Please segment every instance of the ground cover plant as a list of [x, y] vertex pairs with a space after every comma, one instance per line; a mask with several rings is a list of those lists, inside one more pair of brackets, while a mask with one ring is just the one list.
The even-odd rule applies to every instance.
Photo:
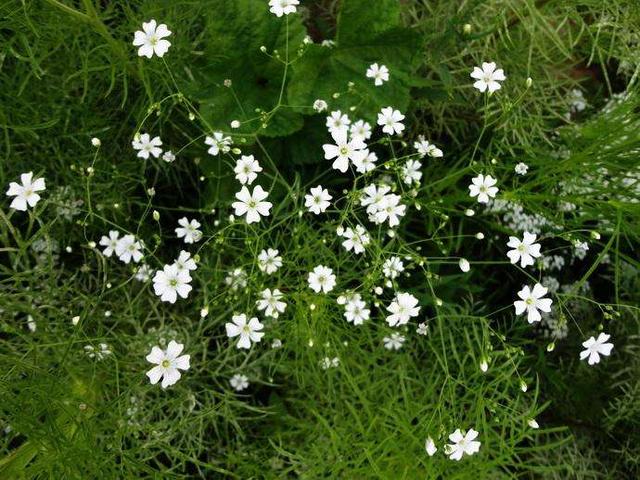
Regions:
[[5, 192], [0, 210], [0, 479], [134, 478], [545, 479], [637, 478], [640, 473], [640, 368], [637, 249], [640, 232], [639, 6], [635, 1], [561, 0], [207, 0], [179, 1], [9, 0], [0, 4], [0, 180]]

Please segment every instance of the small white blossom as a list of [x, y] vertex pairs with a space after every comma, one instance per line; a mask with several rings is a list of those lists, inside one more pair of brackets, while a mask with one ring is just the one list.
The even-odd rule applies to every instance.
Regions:
[[466, 273], [470, 271], [470, 264], [468, 260], [464, 258], [461, 258], [459, 261], [459, 267], [462, 272]]
[[375, 86], [381, 86], [385, 82], [389, 80], [389, 72], [388, 68], [384, 65], [379, 66], [376, 62], [375, 64], [370, 65], [366, 72], [366, 78], [373, 78]]
[[305, 205], [309, 210], [311, 212], [317, 215], [326, 211], [326, 210], [330, 205], [330, 201], [332, 197], [327, 190], [320, 185], [319, 185], [314, 188], [311, 188], [309, 194], [305, 195]]
[[349, 131], [352, 139], [358, 139], [364, 141], [370, 139], [372, 135], [372, 131], [371, 126], [369, 123], [362, 120], [358, 120], [350, 126]]
[[212, 136], [207, 136], [205, 139], [205, 144], [211, 147], [206, 152], [211, 155], [216, 156], [220, 153], [228, 153], [231, 149], [232, 141], [231, 137], [225, 135], [221, 132], [214, 132]]
[[243, 155], [236, 163], [234, 170], [236, 175], [235, 178], [242, 184], [251, 185], [257, 177], [257, 173], [264, 171], [253, 155], [245, 156]]
[[346, 240], [342, 242], [342, 244], [348, 252], [352, 250], [357, 254], [363, 253], [365, 251], [365, 247], [370, 243], [370, 238], [363, 226], [358, 225], [354, 228], [356, 229], [346, 228], [342, 235]]
[[138, 51], [138, 55], [142, 57], [152, 58], [154, 54], [162, 58], [172, 44], [164, 38], [170, 36], [172, 32], [168, 30], [167, 26], [164, 24], [157, 25], [155, 20], [153, 19], [148, 22], [143, 22], [142, 26], [143, 31], [135, 31], [133, 45], [139, 47]]
[[541, 319], [541, 315], [538, 310], [540, 310], [547, 313], [551, 311], [552, 300], [547, 298], [542, 298], [547, 294], [547, 289], [537, 282], [531, 290], [527, 285], [517, 294], [521, 300], [514, 302], [515, 311], [516, 315], [520, 315], [526, 311], [528, 323], [539, 322]]
[[424, 136], [418, 136], [418, 141], [414, 142], [414, 147], [421, 157], [428, 156], [435, 158], [443, 157], [443, 152], [433, 144], [426, 140]]
[[244, 313], [240, 315], [234, 315], [232, 318], [232, 322], [228, 322], [225, 326], [227, 335], [229, 338], [240, 337], [236, 345], [238, 349], [250, 349], [252, 343], [259, 343], [264, 335], [261, 331], [264, 327], [262, 323], [259, 322], [257, 318], [254, 317], [247, 321], [247, 317]]
[[229, 381], [230, 384], [235, 391], [239, 392], [244, 390], [248, 388], [249, 384], [248, 377], [244, 375], [240, 374], [234, 374]]
[[163, 153], [162, 158], [166, 163], [171, 163], [175, 161], [176, 157], [171, 151], [167, 151]]
[[140, 267], [136, 269], [134, 277], [137, 281], [143, 282], [145, 283], [149, 281], [153, 272], [153, 271], [148, 265], [144, 264], [140, 266]]
[[33, 173], [31, 172], [21, 174], [20, 178], [21, 184], [14, 182], [10, 182], [6, 195], [10, 197], [15, 197], [9, 207], [19, 211], [26, 211], [28, 207], [35, 207], [41, 197], [37, 192], [46, 190], [44, 178], [33, 179]]
[[288, 15], [292, 13], [295, 13], [297, 9], [296, 6], [299, 5], [299, 0], [269, 0], [270, 12], [278, 17], [282, 17], [284, 15]]
[[452, 443], [445, 446], [445, 452], [449, 457], [450, 459], [458, 461], [465, 455], [472, 455], [478, 452], [482, 443], [474, 440], [478, 437], [478, 432], [473, 429], [471, 429], [464, 434], [457, 428], [455, 432], [449, 435], [449, 439]]
[[156, 364], [153, 368], [146, 373], [149, 379], [151, 384], [157, 384], [162, 377], [161, 386], [163, 389], [175, 384], [181, 378], [181, 374], [179, 370], [188, 370], [190, 367], [190, 355], [179, 355], [183, 352], [184, 345], [176, 342], [173, 340], [169, 342], [166, 350], [162, 350], [159, 346], [154, 346], [151, 351], [145, 358], [149, 363]]
[[159, 147], [163, 144], [159, 136], [151, 138], [148, 133], [142, 133], [144, 134], [137, 135], [132, 142], [132, 145], [135, 150], [138, 150], [137, 157], [148, 159], [150, 155], [156, 158], [160, 157], [163, 150]]
[[270, 248], [266, 250], [263, 249], [258, 256], [258, 265], [259, 269], [269, 275], [276, 272], [282, 265], [282, 258], [279, 254], [279, 250]]
[[422, 165], [419, 161], [413, 160], [408, 160], [402, 168], [401, 174], [403, 178], [404, 183], [410, 186], [414, 183], [419, 184], [422, 177], [422, 173], [421, 171]]
[[158, 270], [154, 276], [153, 281], [154, 292], [164, 302], [175, 303], [179, 295], [182, 298], [187, 298], [192, 288], [190, 284], [192, 280], [188, 270], [185, 269], [179, 270], [176, 264], [165, 265], [162, 270]]
[[340, 129], [336, 128], [330, 131], [333, 138], [336, 143], [323, 145], [325, 159], [329, 160], [333, 160], [332, 168], [336, 169], [343, 173], [347, 171], [349, 165], [349, 161], [354, 161], [359, 160], [367, 155], [366, 145], [361, 138], [354, 138], [348, 139], [348, 131], [345, 127]]
[[102, 236], [102, 237], [99, 243], [100, 245], [105, 247], [103, 251], [103, 255], [107, 257], [111, 257], [114, 252], [116, 251], [119, 239], [119, 232], [114, 230], [109, 231], [109, 236]]
[[420, 306], [418, 306], [418, 299], [408, 293], [398, 293], [395, 298], [386, 309], [391, 314], [386, 317], [387, 324], [392, 327], [407, 324], [410, 318], [418, 316], [420, 311]]
[[427, 323], [423, 322], [424, 323], [420, 323], [416, 329], [416, 333], [420, 335], [427, 335], [428, 331], [428, 327]]
[[383, 132], [391, 135], [396, 134], [400, 135], [404, 131], [405, 127], [402, 121], [406, 118], [401, 112], [390, 107], [387, 107], [382, 109], [378, 115], [377, 124], [383, 127]]
[[598, 335], [597, 339], [593, 336], [581, 344], [586, 349], [580, 353], [580, 359], [583, 360], [588, 358], [588, 364], [593, 365], [600, 362], [600, 355], [609, 356], [614, 346], [612, 343], [605, 343], [610, 339], [610, 335], [602, 332]]
[[480, 174], [472, 179], [472, 184], [468, 186], [470, 193], [469, 193], [471, 197], [477, 197], [477, 201], [480, 203], [488, 203], [490, 197], [494, 199], [499, 189], [495, 185], [498, 181], [488, 174], [485, 178], [484, 174]]
[[242, 187], [241, 191], [235, 194], [238, 201], [233, 203], [232, 206], [235, 210], [235, 215], [239, 216], [246, 215], [246, 221], [248, 224], [260, 221], [261, 216], [269, 216], [272, 205], [272, 202], [263, 201], [268, 197], [268, 192], [264, 191], [260, 185], [257, 185], [251, 194], [246, 186]]
[[383, 265], [383, 271], [384, 275], [388, 278], [393, 279], [397, 278], [404, 270], [404, 266], [402, 261], [398, 256], [393, 256], [386, 260]]
[[350, 299], [345, 302], [345, 309], [344, 316], [349, 323], [353, 323], [355, 325], [361, 325], [362, 323], [370, 318], [370, 310], [366, 308], [366, 304], [361, 298], [359, 294], [354, 294]]
[[284, 313], [287, 304], [280, 300], [283, 298], [283, 294], [277, 289], [271, 290], [267, 288], [261, 292], [261, 299], [256, 301], [257, 308], [261, 311], [264, 310], [267, 317], [278, 318], [280, 313]]
[[390, 336], [383, 338], [384, 347], [389, 350], [399, 350], [403, 345], [406, 339], [404, 336], [394, 331]]
[[133, 235], [129, 234], [118, 240], [115, 251], [116, 254], [119, 258], [119, 260], [127, 264], [132, 260], [138, 264], [143, 257], [142, 251], [142, 243], [136, 239]]
[[426, 452], [429, 456], [433, 456], [437, 451], [437, 446], [436, 448], [435, 443], [431, 437], [428, 437], [425, 442], [425, 448]]
[[336, 286], [336, 277], [333, 273], [332, 269], [322, 265], [319, 265], [314, 268], [312, 272], [309, 273], [308, 278], [308, 283], [310, 288], [317, 293], [323, 292], [328, 293]]
[[340, 362], [338, 357], [331, 358], [329, 357], [325, 357], [320, 361], [320, 365], [323, 370], [326, 370], [330, 368], [336, 368], [339, 366]]
[[347, 114], [343, 114], [340, 110], [331, 112], [330, 116], [326, 117], [326, 125], [330, 133], [331, 131], [338, 130], [342, 130], [348, 128], [351, 122]]
[[197, 220], [193, 219], [189, 221], [186, 217], [184, 217], [178, 220], [180, 227], [175, 228], [177, 238], [184, 238], [184, 243], [188, 244], [192, 244], [198, 242], [202, 237], [202, 232], [198, 229], [201, 225]]
[[247, 285], [247, 275], [245, 271], [241, 268], [236, 268], [226, 276], [224, 282], [234, 291], [245, 288]]
[[378, 224], [388, 221], [390, 227], [394, 227], [400, 224], [400, 217], [404, 216], [406, 212], [406, 206], [399, 203], [401, 199], [400, 195], [390, 194], [386, 194], [378, 206], [378, 210], [373, 216], [373, 221]]
[[353, 160], [353, 164], [356, 169], [357, 173], [365, 174], [372, 171], [376, 168], [376, 163], [378, 159], [377, 155], [374, 151], [365, 150], [366, 155], [359, 156]]
[[493, 62], [488, 63], [483, 61], [482, 68], [478, 67], [474, 67], [474, 71], [469, 75], [476, 80], [473, 86], [481, 92], [489, 91], [490, 94], [501, 88], [501, 84], [498, 82], [506, 80], [506, 77], [502, 69], [496, 69], [496, 64]]
[[197, 266], [195, 260], [191, 258], [191, 254], [189, 252], [182, 250], [179, 255], [178, 259], [175, 260], [174, 264], [177, 268], [179, 272], [184, 270], [189, 271], [193, 271], [197, 269]]
[[515, 173], [519, 175], [525, 175], [528, 171], [529, 168], [528, 165], [522, 162], [521, 162], [517, 164], [514, 169]]
[[321, 99], [318, 99], [314, 101], [313, 108], [316, 112], [320, 113], [328, 109], [328, 105], [327, 102]]
[[525, 231], [524, 236], [522, 241], [516, 237], [510, 236], [507, 246], [513, 248], [507, 254], [512, 264], [516, 264], [520, 260], [520, 266], [524, 268], [535, 263], [534, 258], [537, 258], [541, 256], [540, 250], [541, 246], [539, 243], [534, 243], [536, 239], [536, 235]]

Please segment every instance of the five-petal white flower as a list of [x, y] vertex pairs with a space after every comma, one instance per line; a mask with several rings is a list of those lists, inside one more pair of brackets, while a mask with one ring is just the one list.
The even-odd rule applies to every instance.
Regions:
[[506, 77], [502, 69], [496, 69], [496, 64], [493, 62], [482, 62], [482, 68], [476, 66], [470, 75], [470, 76], [476, 80], [473, 86], [481, 92], [489, 91], [490, 94], [501, 88], [501, 84], [498, 82], [506, 80]]
[[494, 199], [499, 189], [495, 185], [498, 181], [489, 175], [485, 176], [480, 174], [472, 179], [472, 184], [468, 186], [470, 193], [468, 194], [472, 197], [477, 197], [477, 201], [480, 203], [488, 203], [490, 197]]
[[198, 242], [202, 237], [202, 232], [198, 230], [201, 225], [197, 220], [193, 219], [189, 221], [186, 216], [178, 220], [180, 227], [175, 228], [177, 238], [184, 238], [184, 242], [187, 244], [192, 244]]
[[309, 210], [311, 212], [317, 215], [326, 211], [326, 210], [330, 205], [330, 201], [332, 197], [327, 190], [320, 185], [319, 185], [314, 188], [311, 188], [309, 194], [305, 195], [305, 205]]
[[334, 128], [330, 132], [336, 144], [324, 144], [323, 147], [325, 154], [325, 159], [330, 160], [335, 159], [331, 167], [343, 173], [347, 171], [349, 165], [349, 161], [356, 161], [367, 155], [366, 145], [360, 137], [348, 139], [348, 132], [347, 128]]
[[392, 327], [407, 324], [410, 318], [418, 316], [421, 308], [418, 304], [418, 299], [408, 293], [398, 293], [396, 297], [386, 309], [387, 311], [391, 313], [386, 319], [387, 323]]
[[257, 173], [264, 171], [252, 154], [244, 157], [244, 154], [236, 163], [234, 170], [236, 175], [235, 178], [240, 181], [241, 184], [251, 185], [257, 177]]
[[581, 344], [586, 349], [580, 353], [580, 359], [583, 360], [588, 358], [588, 364], [593, 365], [600, 362], [600, 355], [609, 356], [614, 346], [613, 343], [606, 343], [610, 339], [610, 335], [602, 332], [598, 335], [597, 339], [593, 336]]
[[317, 293], [323, 292], [328, 293], [336, 286], [336, 277], [333, 273], [332, 269], [322, 265], [314, 267], [313, 271], [308, 274], [308, 283], [310, 288]]
[[449, 440], [453, 443], [445, 446], [445, 452], [449, 457], [450, 459], [458, 461], [465, 455], [472, 455], [478, 452], [482, 443], [475, 440], [479, 433], [472, 428], [464, 434], [458, 428], [449, 436]]
[[389, 72], [388, 68], [384, 65], [378, 65], [378, 63], [373, 63], [375, 64], [370, 65], [366, 72], [366, 78], [373, 78], [375, 86], [381, 86], [385, 82], [389, 80]]
[[249, 224], [260, 221], [261, 216], [269, 216], [272, 203], [270, 202], [264, 201], [269, 195], [259, 184], [254, 188], [252, 193], [250, 193], [247, 187], [243, 186], [240, 192], [236, 193], [236, 197], [239, 201], [233, 203], [232, 206], [235, 210], [235, 215], [239, 216], [246, 215], [246, 222]]
[[181, 374], [179, 370], [188, 370], [190, 367], [190, 355], [180, 355], [185, 345], [176, 342], [173, 340], [169, 342], [166, 351], [157, 346], [152, 347], [151, 352], [146, 356], [146, 360], [151, 363], [156, 365], [146, 373], [149, 379], [151, 384], [157, 384], [162, 377], [161, 386], [163, 389], [175, 384], [181, 378]]
[[157, 158], [161, 155], [163, 151], [160, 147], [162, 144], [161, 138], [157, 136], [151, 139], [149, 133], [144, 133], [135, 136], [132, 145], [135, 150], [138, 150], [137, 156], [141, 158], [148, 159], [150, 155], [151, 155]]
[[179, 269], [175, 263], [170, 265], [165, 265], [163, 269], [156, 272], [153, 279], [154, 285], [153, 285], [155, 293], [164, 302], [175, 303], [179, 294], [180, 298], [187, 298], [192, 288], [190, 284], [192, 280], [188, 269]]
[[506, 253], [512, 264], [516, 264], [519, 260], [522, 268], [524, 268], [535, 263], [534, 258], [537, 258], [541, 256], [540, 250], [541, 246], [539, 243], [534, 243], [536, 239], [536, 235], [525, 231], [524, 236], [522, 241], [516, 237], [510, 236], [507, 246], [514, 249]]
[[514, 302], [515, 311], [516, 315], [520, 315], [527, 311], [527, 319], [529, 323], [537, 322], [541, 320], [541, 315], [538, 310], [547, 313], [551, 311], [552, 299], [547, 298], [543, 298], [547, 293], [548, 289], [544, 287], [539, 283], [536, 283], [532, 289], [528, 286], [524, 286], [522, 290], [517, 293], [518, 296], [521, 300]]
[[378, 115], [377, 124], [383, 127], [383, 132], [391, 135], [396, 134], [400, 135], [404, 131], [405, 127], [402, 121], [406, 118], [401, 112], [390, 107], [387, 107], [382, 109]]
[[266, 250], [263, 249], [258, 256], [258, 265], [259, 269], [269, 275], [277, 271], [282, 265], [282, 258], [279, 254], [279, 250], [270, 248]]
[[282, 17], [284, 15], [288, 15], [292, 13], [295, 13], [297, 9], [296, 6], [299, 5], [299, 0], [269, 0], [270, 12], [278, 17]]
[[138, 55], [142, 57], [152, 58], [154, 54], [161, 58], [166, 53], [171, 45], [169, 41], [163, 38], [170, 36], [172, 32], [168, 30], [167, 26], [164, 24], [157, 25], [155, 20], [153, 19], [148, 22], [143, 22], [142, 26], [143, 31], [135, 31], [133, 45], [139, 47], [138, 51]]
[[21, 174], [20, 178], [21, 184], [15, 182], [11, 182], [5, 195], [15, 197], [9, 207], [19, 211], [26, 211], [28, 207], [35, 207], [41, 197], [37, 192], [45, 190], [45, 180], [42, 178], [33, 179], [33, 173], [31, 172]]
[[228, 322], [225, 326], [227, 335], [229, 338], [240, 337], [236, 345], [238, 349], [250, 349], [252, 342], [259, 343], [264, 335], [264, 332], [261, 331], [264, 327], [256, 317], [252, 317], [248, 322], [246, 314], [242, 314], [232, 316], [232, 322]]

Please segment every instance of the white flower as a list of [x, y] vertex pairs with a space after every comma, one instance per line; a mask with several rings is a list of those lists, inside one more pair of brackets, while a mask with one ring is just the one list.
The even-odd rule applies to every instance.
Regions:
[[383, 132], [391, 135], [396, 134], [400, 134], [404, 131], [405, 127], [401, 122], [406, 117], [401, 112], [390, 107], [387, 107], [382, 109], [378, 115], [377, 124], [383, 127]]
[[174, 154], [170, 151], [167, 151], [163, 153], [162, 158], [166, 163], [170, 163], [174, 162], [176, 158]]
[[470, 271], [470, 264], [468, 260], [464, 258], [461, 258], [459, 261], [459, 267], [462, 272], [466, 273]]
[[264, 332], [261, 332], [263, 325], [254, 317], [247, 321], [247, 317], [244, 313], [240, 315], [234, 315], [231, 322], [226, 323], [226, 332], [228, 337], [231, 338], [239, 336], [240, 337], [237, 343], [237, 349], [250, 349], [252, 342], [259, 343], [264, 335]]
[[377, 213], [381, 207], [385, 198], [386, 194], [390, 191], [390, 187], [386, 185], [382, 185], [378, 188], [374, 183], [362, 189], [364, 194], [361, 198], [361, 204], [363, 207], [367, 207], [366, 212], [371, 215]]
[[521, 267], [524, 268], [535, 263], [534, 258], [537, 258], [541, 256], [540, 250], [541, 246], [539, 243], [534, 243], [536, 239], [536, 235], [525, 231], [523, 239], [521, 242], [517, 237], [510, 236], [507, 246], [514, 249], [506, 253], [512, 264], [516, 264], [520, 260]]
[[388, 337], [383, 338], [384, 347], [389, 350], [399, 350], [403, 345], [406, 339], [404, 336], [396, 332], [394, 332]]
[[142, 247], [141, 242], [136, 240], [134, 236], [129, 233], [117, 241], [115, 252], [121, 261], [127, 264], [132, 260], [137, 264], [144, 257], [141, 251]]
[[534, 419], [529, 419], [527, 422], [527, 423], [530, 427], [534, 429], [538, 429], [539, 427], [539, 426], [538, 422]]
[[531, 290], [527, 285], [516, 295], [522, 300], [514, 302], [515, 311], [516, 315], [520, 315], [526, 311], [527, 311], [527, 319], [529, 323], [537, 322], [541, 320], [541, 315], [538, 311], [538, 309], [547, 313], [551, 311], [552, 300], [547, 298], [542, 298], [547, 293], [547, 289], [537, 282]]
[[419, 324], [416, 330], [416, 333], [420, 335], [427, 335], [428, 331], [428, 327], [427, 323], [423, 323], [425, 322]]
[[315, 111], [319, 113], [328, 109], [328, 105], [327, 102], [321, 99], [318, 99], [314, 101], [313, 108]]
[[378, 158], [375, 152], [366, 150], [364, 151], [367, 154], [353, 160], [353, 165], [355, 166], [358, 173], [365, 174], [375, 169]]
[[330, 133], [334, 130], [342, 130], [348, 127], [351, 122], [347, 114], [343, 114], [340, 110], [331, 112], [330, 116], [326, 117], [326, 125]]
[[434, 158], [438, 158], [443, 156], [443, 152], [438, 148], [425, 139], [422, 135], [418, 137], [418, 141], [414, 142], [414, 147], [422, 158], [427, 155]]
[[336, 368], [340, 365], [340, 361], [338, 357], [331, 358], [329, 357], [325, 357], [320, 361], [320, 365], [323, 370], [327, 370], [330, 368]]
[[162, 377], [161, 387], [164, 388], [173, 385], [181, 378], [181, 374], [179, 370], [188, 370], [190, 367], [190, 355], [179, 355], [183, 352], [184, 345], [176, 342], [173, 340], [169, 342], [166, 350], [162, 350], [159, 346], [154, 346], [151, 351], [146, 357], [147, 361], [156, 365], [146, 373], [152, 385], [157, 384]]
[[148, 265], [144, 264], [137, 268], [134, 277], [137, 280], [141, 282], [145, 282], [145, 283], [149, 281], [153, 272], [153, 271]]
[[205, 144], [210, 146], [207, 152], [211, 155], [215, 156], [219, 154], [220, 152], [225, 153], [229, 152], [231, 148], [232, 141], [231, 137], [225, 135], [221, 132], [214, 132], [213, 136], [207, 136], [205, 139]]
[[261, 292], [262, 299], [256, 301], [257, 308], [261, 311], [264, 310], [267, 317], [278, 318], [280, 313], [284, 313], [287, 304], [280, 300], [283, 298], [283, 294], [277, 289], [271, 290], [267, 288]]
[[408, 160], [402, 168], [402, 173], [404, 183], [408, 185], [412, 185], [412, 183], [419, 183], [422, 177], [422, 172], [419, 170], [422, 168], [422, 164], [418, 161], [412, 160]]
[[366, 320], [370, 319], [370, 310], [366, 308], [366, 304], [361, 298], [359, 294], [354, 294], [345, 304], [345, 311], [344, 316], [349, 323], [353, 323], [355, 325], [360, 325]]
[[162, 153], [162, 149], [160, 147], [162, 144], [161, 138], [157, 136], [151, 139], [149, 133], [143, 133], [135, 136], [133, 142], [132, 140], [132, 145], [135, 150], [138, 150], [137, 157], [148, 159], [151, 154], [157, 159]]
[[235, 215], [239, 216], [246, 215], [246, 221], [248, 224], [260, 221], [261, 216], [269, 216], [272, 203], [264, 201], [268, 197], [268, 192], [264, 191], [260, 185], [257, 185], [251, 194], [246, 186], [242, 188], [240, 192], [236, 193], [236, 197], [239, 201], [233, 203], [232, 206], [235, 210]]
[[431, 437], [428, 437], [425, 442], [425, 448], [426, 452], [429, 456], [433, 456], [437, 451], [437, 449], [433, 440]]
[[586, 349], [580, 353], [580, 359], [583, 360], [588, 357], [588, 364], [593, 365], [600, 362], [600, 355], [609, 356], [614, 346], [612, 343], [605, 343], [610, 339], [610, 335], [605, 333], [601, 332], [597, 339], [593, 336], [581, 344]]
[[263, 169], [253, 155], [245, 156], [243, 155], [236, 163], [234, 170], [236, 174], [235, 178], [240, 181], [241, 184], [246, 184], [251, 185], [257, 177], [257, 173], [262, 172]]
[[234, 120], [230, 122], [230, 126], [232, 129], [236, 129], [240, 128], [241, 124], [239, 120]]
[[359, 138], [354, 138], [348, 139], [348, 132], [347, 128], [335, 128], [330, 132], [336, 144], [325, 144], [323, 146], [325, 159], [330, 160], [335, 159], [331, 167], [343, 173], [347, 171], [349, 164], [349, 160], [356, 161], [367, 155], [366, 144]]
[[386, 309], [391, 315], [387, 316], [386, 320], [390, 327], [407, 324], [411, 317], [419, 316], [420, 306], [418, 306], [418, 299], [408, 293], [398, 293], [396, 297]]
[[378, 211], [373, 216], [374, 221], [379, 224], [388, 220], [390, 227], [398, 226], [400, 222], [399, 217], [405, 216], [406, 210], [406, 206], [399, 203], [401, 198], [399, 195], [389, 194], [384, 196], [383, 200], [378, 206]]
[[469, 75], [477, 81], [472, 85], [481, 92], [485, 92], [488, 88], [489, 94], [501, 88], [499, 81], [504, 81], [506, 78], [502, 69], [496, 69], [496, 64], [493, 62], [488, 63], [483, 61], [482, 68], [478, 67], [474, 67], [474, 71]]
[[9, 207], [20, 211], [26, 211], [28, 206], [33, 207], [37, 204], [41, 197], [37, 192], [45, 190], [45, 180], [42, 178], [33, 179], [33, 173], [31, 172], [21, 174], [20, 178], [21, 184], [14, 182], [10, 182], [9, 188], [5, 194], [10, 197], [15, 197]]
[[100, 361], [112, 354], [112, 352], [108, 344], [100, 343], [98, 349], [97, 349], [91, 345], [86, 345], [83, 347], [88, 357]]
[[341, 243], [348, 252], [352, 250], [357, 254], [365, 252], [365, 247], [370, 243], [370, 239], [364, 227], [357, 225], [355, 229], [348, 228], [344, 230], [342, 236], [347, 239]]
[[224, 282], [234, 291], [236, 291], [247, 286], [247, 275], [245, 271], [241, 268], [236, 268], [226, 276]]
[[93, 137], [91, 140], [91, 142], [92, 146], [96, 147], [96, 148], [101, 146], [101, 140], [98, 138], [97, 137]]
[[154, 54], [161, 58], [166, 53], [171, 45], [170, 41], [163, 39], [172, 33], [165, 24], [156, 25], [156, 21], [153, 19], [148, 22], [143, 22], [142, 27], [144, 31], [135, 31], [133, 45], [139, 47], [138, 51], [138, 55], [142, 57], [152, 58]]
[[193, 219], [189, 221], [186, 217], [184, 217], [178, 220], [180, 227], [175, 228], [177, 238], [184, 238], [184, 243], [188, 244], [192, 244], [198, 242], [202, 237], [202, 232], [198, 229], [201, 225], [197, 220]]
[[453, 460], [459, 461], [465, 453], [467, 455], [472, 455], [478, 452], [482, 443], [474, 440], [476, 439], [479, 433], [472, 428], [464, 434], [458, 428], [449, 436], [449, 440], [454, 443], [445, 446], [445, 453]]
[[521, 162], [517, 164], [514, 169], [516, 174], [521, 175], [525, 175], [528, 171], [528, 165], [522, 162]]
[[358, 120], [350, 126], [349, 131], [352, 139], [358, 139], [364, 141], [370, 139], [372, 135], [372, 131], [371, 126], [369, 123], [362, 120]]
[[323, 292], [328, 293], [336, 286], [336, 277], [333, 273], [332, 269], [322, 265], [320, 265], [315, 267], [313, 271], [308, 274], [308, 283], [310, 288], [317, 293]]
[[263, 249], [258, 256], [258, 265], [259, 269], [269, 275], [277, 271], [282, 265], [282, 258], [279, 254], [279, 250], [270, 248], [266, 250]]
[[184, 270], [189, 271], [193, 271], [197, 269], [196, 262], [191, 258], [191, 254], [189, 252], [182, 250], [179, 255], [178, 259], [175, 260], [174, 264], [177, 268], [179, 272]]
[[161, 301], [166, 302], [175, 303], [178, 295], [182, 298], [187, 298], [192, 288], [190, 284], [192, 280], [188, 270], [185, 269], [179, 270], [177, 265], [172, 264], [164, 266], [163, 270], [158, 270], [153, 278], [155, 295], [160, 296]]
[[330, 205], [330, 201], [332, 197], [327, 190], [320, 185], [319, 185], [314, 188], [311, 188], [309, 194], [305, 195], [305, 205], [309, 210], [311, 212], [317, 215], [326, 211], [326, 210]]
[[249, 384], [248, 377], [244, 375], [240, 374], [234, 374], [229, 381], [230, 384], [235, 391], [239, 392], [244, 390], [248, 388]]
[[494, 186], [498, 181], [488, 174], [485, 178], [484, 174], [480, 174], [472, 179], [472, 184], [468, 186], [471, 197], [478, 197], [477, 200], [480, 203], [488, 203], [489, 197], [494, 198], [499, 190], [498, 188]]
[[299, 5], [299, 0], [269, 0], [270, 12], [274, 14], [278, 17], [291, 14], [296, 12], [296, 6]]
[[381, 86], [384, 82], [389, 80], [389, 72], [388, 68], [384, 65], [379, 66], [376, 62], [375, 64], [370, 65], [366, 72], [366, 77], [374, 79], [374, 84], [377, 86]]
[[99, 242], [100, 245], [105, 247], [103, 251], [103, 255], [107, 257], [111, 257], [114, 252], [116, 251], [119, 239], [119, 232], [114, 230], [109, 231], [109, 236], [103, 236]]

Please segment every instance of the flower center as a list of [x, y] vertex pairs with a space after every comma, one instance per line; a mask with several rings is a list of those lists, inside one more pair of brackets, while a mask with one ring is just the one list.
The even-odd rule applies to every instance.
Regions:
[[348, 155], [349, 151], [347, 147], [346, 146], [342, 146], [339, 150], [340, 154], [344, 156]]
[[246, 325], [242, 327], [242, 331], [246, 334], [249, 334], [251, 331], [249, 325]]
[[256, 208], [257, 204], [258, 203], [254, 200], [250, 200], [248, 203], [249, 208], [254, 209]]
[[534, 304], [534, 299], [531, 297], [530, 297], [525, 300], [525, 303], [530, 306]]
[[169, 284], [171, 287], [175, 287], [179, 284], [178, 283], [177, 279], [173, 278], [169, 280]]
[[156, 34], [152, 34], [149, 38], [149, 42], [152, 46], [156, 46], [159, 40]]
[[162, 361], [161, 366], [164, 368], [168, 368], [170, 365], [170, 361], [166, 359]]

